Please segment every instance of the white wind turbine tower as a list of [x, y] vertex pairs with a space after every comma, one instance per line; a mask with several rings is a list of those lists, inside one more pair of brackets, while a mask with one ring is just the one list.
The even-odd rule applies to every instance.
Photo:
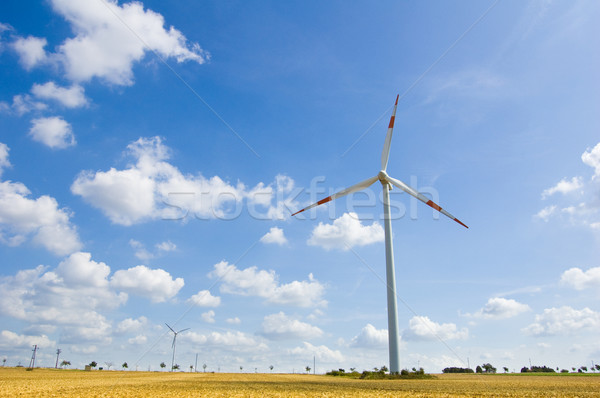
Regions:
[[386, 268], [387, 290], [388, 329], [390, 373], [399, 373], [400, 369], [399, 358], [399, 341], [397, 307], [395, 274], [391, 226], [389, 192], [393, 185], [455, 221], [466, 228], [467, 226], [441, 207], [401, 181], [391, 177], [386, 173], [398, 99], [397, 96], [388, 128], [381, 159], [381, 169], [377, 175], [336, 193], [317, 202], [293, 214], [293, 215], [352, 193], [365, 189], [377, 181], [381, 182], [383, 189], [384, 223], [385, 227]]
[[171, 373], [173, 370], [174, 363], [176, 344], [176, 338], [178, 334], [182, 332], [191, 329], [189, 328], [183, 329], [176, 332], [176, 331], [167, 324], [165, 322], [165, 324], [174, 334], [174, 336], [172, 344], [173, 351], [172, 360]]

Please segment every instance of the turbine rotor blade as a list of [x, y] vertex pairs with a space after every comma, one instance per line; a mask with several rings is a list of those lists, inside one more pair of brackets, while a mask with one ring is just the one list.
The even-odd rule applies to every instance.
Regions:
[[174, 328], [171, 328], [166, 322], [165, 325], [174, 333], [176, 332], [172, 329]]
[[177, 332], [177, 333], [181, 333], [182, 332], [191, 329], [189, 328], [185, 328], [187, 329], [183, 329]]
[[397, 106], [399, 95], [398, 95], [395, 103], [392, 115], [390, 121], [382, 153], [381, 162], [381, 170], [386, 170], [388, 162], [392, 136], [395, 119], [395, 117]]
[[292, 214], [293, 216], [304, 211], [333, 200], [347, 195], [351, 193], [359, 191], [368, 187], [380, 178], [377, 175], [366, 180], [360, 182], [348, 188], [342, 190], [330, 196], [320, 200], [319, 201], [308, 206]]
[[407, 185], [401, 181], [388, 176], [386, 176], [386, 180], [392, 184], [396, 186], [405, 192], [418, 199], [424, 203], [458, 223], [466, 228], [469, 227], [431, 200], [417, 191]]

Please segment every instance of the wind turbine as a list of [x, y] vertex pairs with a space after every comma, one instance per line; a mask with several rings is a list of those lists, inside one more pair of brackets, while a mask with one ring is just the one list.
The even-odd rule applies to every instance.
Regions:
[[183, 329], [176, 332], [176, 331], [167, 324], [165, 322], [165, 324], [174, 334], [174, 336], [172, 344], [173, 351], [172, 360], [171, 373], [173, 370], [174, 363], [176, 344], [176, 338], [178, 334], [182, 332], [191, 329], [189, 328]]
[[399, 340], [395, 274], [391, 224], [389, 190], [395, 186], [453, 220], [466, 228], [467, 226], [437, 204], [403, 182], [389, 176], [386, 172], [388, 161], [397, 105], [399, 96], [397, 96], [385, 140], [381, 158], [381, 169], [377, 175], [327, 197], [296, 212], [292, 216], [317, 206], [347, 195], [367, 188], [377, 181], [381, 182], [383, 189], [386, 265], [388, 323], [389, 356], [391, 373], [399, 373], [400, 369], [399, 358]]

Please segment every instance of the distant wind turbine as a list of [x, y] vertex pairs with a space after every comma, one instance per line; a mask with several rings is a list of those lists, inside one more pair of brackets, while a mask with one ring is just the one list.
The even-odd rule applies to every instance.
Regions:
[[400, 369], [399, 358], [399, 344], [398, 323], [395, 274], [391, 224], [389, 191], [393, 185], [455, 221], [466, 228], [467, 226], [448, 212], [419, 192], [400, 181], [389, 176], [386, 171], [387, 167], [398, 100], [397, 96], [384, 144], [381, 160], [381, 169], [377, 175], [336, 193], [296, 212], [292, 216], [309, 209], [347, 195], [367, 188], [377, 181], [381, 182], [383, 189], [384, 223], [385, 227], [386, 271], [387, 287], [388, 331], [390, 369], [390, 373], [399, 373]]
[[176, 332], [176, 331], [167, 324], [165, 322], [165, 324], [174, 334], [174, 336], [172, 344], [173, 352], [172, 357], [172, 361], [171, 372], [173, 371], [175, 354], [176, 346], [176, 338], [178, 334], [182, 332], [191, 329], [189, 328], [183, 329]]

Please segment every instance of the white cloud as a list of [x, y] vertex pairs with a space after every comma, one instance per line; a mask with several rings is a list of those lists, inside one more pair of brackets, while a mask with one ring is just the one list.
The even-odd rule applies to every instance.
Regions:
[[220, 349], [228, 349], [236, 351], [264, 351], [269, 348], [262, 342], [253, 337], [238, 331], [232, 332], [230, 331], [222, 333], [218, 332], [213, 332], [206, 334], [199, 334], [189, 330], [181, 335], [181, 339], [192, 343], [204, 346], [214, 346]]
[[201, 314], [201, 319], [206, 322], [209, 323], [213, 323], [215, 322], [214, 315], [215, 317], [215, 312], [212, 310], [210, 310], [206, 312]]
[[562, 306], [564, 307], [545, 309], [542, 314], [535, 315], [535, 322], [522, 330], [527, 334], [536, 336], [555, 335], [567, 335], [574, 334], [581, 331], [588, 330], [598, 330], [600, 327], [600, 314], [586, 307], [581, 310], [577, 310], [567, 306]]
[[208, 290], [202, 290], [188, 299], [188, 302], [200, 307], [217, 307], [220, 305], [221, 301], [220, 297], [216, 296], [212, 296]]
[[107, 279], [110, 269], [105, 263], [92, 261], [90, 253], [73, 253], [53, 270], [41, 265], [34, 269], [19, 270], [16, 275], [2, 278], [0, 282], [0, 314], [29, 323], [33, 329], [39, 329], [49, 325], [59, 328], [62, 343], [70, 344], [81, 342], [99, 342], [106, 344], [111, 342], [111, 322], [100, 312], [112, 310], [126, 302], [128, 296], [124, 293], [117, 293], [110, 286]]
[[46, 60], [46, 54], [44, 48], [48, 41], [44, 38], [39, 38], [30, 36], [26, 38], [21, 37], [14, 41], [12, 45], [13, 47], [20, 57], [20, 61], [23, 67], [28, 70], [41, 63]]
[[162, 251], [167, 252], [176, 250], [177, 246], [173, 243], [170, 241], [165, 241], [158, 244], [156, 244], [156, 248], [160, 251]]
[[266, 337], [273, 340], [294, 339], [308, 339], [322, 336], [323, 332], [320, 328], [287, 316], [282, 312], [265, 316], [262, 325], [262, 334]]
[[19, 116], [21, 116], [29, 112], [34, 111], [41, 111], [47, 109], [47, 104], [35, 100], [28, 94], [14, 95], [12, 105], [5, 102], [0, 102], [0, 111], [9, 111], [11, 110]]
[[[28, 198], [30, 192], [25, 185], [18, 182], [0, 181], [0, 242], [13, 246], [17, 246], [30, 239], [35, 243], [58, 255], [66, 255], [80, 249], [81, 245], [76, 229], [70, 222], [71, 213], [66, 209], [60, 209], [56, 200], [50, 196], [44, 195], [34, 199]], [[8, 167], [8, 147], [3, 144], [0, 148], [0, 160], [2, 160], [2, 167]]]
[[[278, 174], [275, 178], [274, 184], [266, 185], [262, 182], [258, 184], [247, 193], [250, 215], [256, 219], [285, 220], [292, 214], [292, 210], [298, 208], [298, 202], [294, 199], [303, 191], [299, 188], [296, 188], [294, 180], [287, 175]], [[256, 208], [257, 205], [266, 209], [263, 211]]]
[[241, 324], [241, 322], [240, 318], [236, 317], [232, 318], [225, 319], [227, 323], [236, 325], [237, 324]]
[[307, 342], [303, 342], [303, 346], [292, 348], [294, 349], [289, 350], [289, 353], [300, 358], [306, 359], [315, 356], [317, 361], [320, 363], [332, 363], [337, 364], [342, 363], [345, 359], [341, 352], [338, 350], [332, 350], [324, 345], [316, 346], [311, 344]]
[[447, 323], [441, 324], [431, 321], [427, 316], [413, 316], [409, 322], [409, 329], [405, 330], [402, 336], [408, 340], [430, 340], [439, 339], [443, 340], [464, 339], [468, 338], [468, 331], [465, 327], [459, 331], [454, 323]]
[[2, 143], [0, 143], [0, 178], [5, 168], [9, 168], [11, 165], [9, 159], [9, 148], [6, 144]]
[[76, 84], [68, 88], [58, 86], [53, 82], [51, 81], [44, 84], [34, 84], [31, 91], [37, 98], [47, 99], [51, 99], [59, 102], [67, 108], [75, 108], [85, 106], [88, 102], [85, 96], [83, 87]]
[[163, 302], [175, 296], [184, 285], [184, 280], [180, 278], [173, 279], [167, 271], [160, 269], [151, 269], [143, 265], [138, 266], [124, 270], [116, 271], [111, 279], [111, 285], [118, 289], [144, 297], [148, 298], [153, 302]]
[[40, 348], [46, 348], [53, 347], [56, 345], [55, 341], [50, 340], [46, 335], [35, 336], [27, 335], [20, 335], [8, 330], [2, 330], [0, 333], [0, 346], [3, 350], [26, 349], [31, 349], [32, 345], [36, 345]]
[[560, 181], [553, 187], [547, 189], [542, 192], [542, 199], [545, 199], [550, 196], [556, 193], [567, 194], [574, 191], [580, 190], [583, 186], [582, 177], [573, 177], [570, 181], [564, 178]]
[[380, 224], [376, 222], [369, 226], [362, 224], [356, 213], [350, 212], [343, 215], [331, 224], [325, 224], [320, 222], [313, 230], [311, 235], [307, 243], [314, 246], [319, 246], [327, 250], [336, 249], [347, 250], [355, 246], [362, 246], [383, 241], [384, 239], [384, 231]]
[[147, 250], [146, 250], [144, 245], [140, 242], [136, 240], [132, 239], [130, 239], [129, 244], [134, 250], [135, 248], [135, 255], [138, 259], [146, 261], [147, 260], [151, 259], [155, 256]]
[[227, 217], [227, 205], [233, 203], [237, 205], [244, 197], [244, 185], [232, 186], [216, 176], [209, 179], [199, 176], [183, 175], [177, 168], [164, 161], [169, 158], [170, 149], [163, 144], [161, 137], [139, 138], [127, 147], [129, 155], [137, 162], [124, 170], [111, 169], [107, 171], [89, 172], [82, 171], [71, 186], [72, 193], [80, 196], [93, 206], [99, 209], [115, 224], [130, 225], [150, 219], [162, 218], [172, 220], [183, 219], [190, 213], [200, 218], [208, 218]]
[[585, 164], [593, 168], [594, 168], [594, 178], [600, 177], [600, 142], [595, 147], [591, 149], [589, 148], [582, 154], [581, 159]]
[[42, 143], [51, 148], [63, 149], [76, 144], [72, 129], [70, 124], [60, 117], [54, 116], [52, 117], [45, 117], [34, 119], [32, 121], [32, 126], [29, 131], [29, 135], [36, 141]]
[[142, 316], [137, 319], [128, 318], [123, 320], [124, 321], [119, 322], [115, 330], [118, 333], [134, 333], [142, 330], [146, 327], [148, 323], [148, 318]]
[[387, 329], [382, 329], [378, 330], [372, 324], [367, 324], [360, 332], [357, 336], [353, 337], [350, 343], [350, 347], [365, 348], [383, 348], [387, 347], [388, 343], [388, 333]]
[[314, 279], [311, 273], [308, 281], [294, 281], [287, 284], [279, 284], [277, 276], [274, 271], [259, 270], [255, 266], [240, 271], [236, 266], [223, 261], [214, 266], [214, 270], [209, 275], [210, 277], [217, 278], [221, 281], [221, 285], [220, 289], [222, 293], [236, 294], [246, 296], [254, 296], [263, 298], [271, 303], [303, 307], [326, 306], [326, 301], [322, 299], [325, 290], [324, 286]]
[[80, 1], [52, 0], [52, 5], [55, 11], [63, 16], [70, 24], [76, 36], [66, 40], [59, 46], [57, 57], [64, 66], [67, 76], [74, 81], [86, 81], [96, 77], [112, 84], [129, 85], [133, 83], [133, 64], [140, 61], [150, 50], [165, 58], [174, 57], [178, 62], [193, 61], [203, 64], [209, 56], [196, 44], [188, 44], [183, 34], [172, 26], [166, 29], [163, 16], [151, 10], [145, 10], [141, 2], [132, 2], [119, 5], [113, 0], [99, 2], [94, 0]]
[[283, 229], [276, 227], [273, 227], [259, 240], [264, 243], [271, 244], [285, 245], [288, 241], [284, 235]]
[[558, 209], [559, 208], [555, 205], [551, 205], [544, 208], [538, 212], [538, 213], [534, 216], [544, 221], [548, 221], [550, 217], [554, 214], [555, 214]]
[[486, 319], [507, 319], [518, 315], [531, 309], [528, 305], [520, 303], [512, 299], [507, 299], [499, 297], [495, 297], [489, 299], [485, 306], [474, 314], [466, 314], [469, 316]]
[[129, 339], [128, 338], [128, 343], [134, 345], [143, 345], [147, 343], [147, 337], [144, 335], [138, 335], [134, 337]]
[[600, 289], [600, 267], [596, 267], [588, 269], [587, 271], [583, 271], [579, 268], [574, 267], [564, 272], [561, 277], [561, 283], [572, 287], [578, 290], [583, 290], [587, 288], [593, 288]]

